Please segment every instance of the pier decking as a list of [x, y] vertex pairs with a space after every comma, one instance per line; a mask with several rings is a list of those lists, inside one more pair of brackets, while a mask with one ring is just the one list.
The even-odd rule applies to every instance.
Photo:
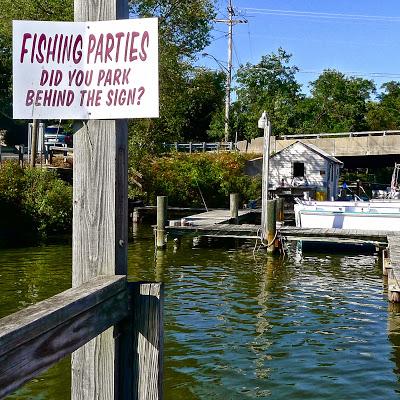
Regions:
[[[261, 225], [244, 223], [240, 223], [252, 219], [252, 214], [258, 212], [252, 209], [239, 211], [239, 224], [232, 224], [232, 220], [230, 216], [229, 210], [215, 210], [193, 215], [185, 218], [186, 226], [170, 226], [166, 227], [166, 231], [173, 237], [184, 236], [197, 236], [229, 238], [255, 239], [260, 238]], [[287, 240], [319, 241], [326, 242], [368, 243], [386, 247], [388, 243], [388, 237], [395, 237], [400, 235], [400, 232], [386, 231], [354, 230], [333, 228], [329, 229], [303, 228], [287, 226], [281, 226], [278, 222], [277, 227], [281, 237]]]

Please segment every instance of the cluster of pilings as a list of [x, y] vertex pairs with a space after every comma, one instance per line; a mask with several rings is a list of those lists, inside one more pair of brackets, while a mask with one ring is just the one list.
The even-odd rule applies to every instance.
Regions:
[[[268, 253], [275, 253], [279, 248], [281, 244], [278, 236], [277, 227], [284, 222], [284, 201], [281, 197], [277, 199], [272, 199], [267, 201], [262, 209], [261, 214], [262, 225], [254, 225], [260, 229], [258, 229], [259, 235], [258, 237]], [[168, 201], [167, 196], [157, 196], [157, 222], [154, 229], [155, 235], [155, 245], [157, 249], [164, 249], [166, 246], [166, 233], [167, 219]], [[230, 204], [229, 217], [227, 220], [228, 224], [239, 225], [239, 193], [232, 193], [230, 196]], [[224, 237], [223, 232], [219, 236]]]

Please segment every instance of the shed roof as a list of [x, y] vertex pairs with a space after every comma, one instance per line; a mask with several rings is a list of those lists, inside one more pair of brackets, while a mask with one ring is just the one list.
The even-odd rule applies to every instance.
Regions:
[[310, 143], [306, 143], [299, 140], [297, 140], [297, 141], [288, 146], [274, 154], [271, 158], [275, 157], [276, 155], [281, 153], [287, 150], [298, 143], [327, 159], [333, 162], [338, 164], [343, 165], [343, 162], [316, 146]]

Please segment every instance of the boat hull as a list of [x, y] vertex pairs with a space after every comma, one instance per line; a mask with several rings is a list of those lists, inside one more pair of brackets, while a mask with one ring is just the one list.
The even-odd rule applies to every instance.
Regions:
[[307, 228], [330, 228], [381, 231], [400, 231], [400, 202], [392, 202], [388, 203], [384, 202], [317, 202], [313, 202], [303, 203], [294, 205], [295, 210], [296, 226]]

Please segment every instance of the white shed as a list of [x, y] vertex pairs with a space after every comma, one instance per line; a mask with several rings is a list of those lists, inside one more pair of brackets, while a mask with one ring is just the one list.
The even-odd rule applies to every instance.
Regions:
[[[340, 170], [343, 166], [342, 162], [314, 145], [297, 141], [296, 142], [271, 156], [270, 161], [269, 185], [271, 189], [275, 189], [283, 187], [295, 187], [314, 188], [317, 190], [325, 189], [328, 199], [338, 196], [338, 182], [340, 174]], [[253, 160], [254, 164], [249, 164], [247, 169], [250, 175], [255, 175], [257, 171], [262, 172], [262, 158]]]

